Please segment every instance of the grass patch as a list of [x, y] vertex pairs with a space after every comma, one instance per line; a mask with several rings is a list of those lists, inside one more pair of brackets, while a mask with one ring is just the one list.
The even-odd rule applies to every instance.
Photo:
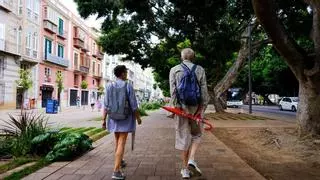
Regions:
[[70, 127], [64, 127], [60, 129], [60, 131], [64, 131], [72, 128]]
[[24, 164], [34, 161], [36, 159], [29, 158], [25, 158], [21, 157], [23, 158], [16, 158], [9, 162], [5, 164], [1, 165], [0, 166], [0, 174], [4, 173], [5, 172], [13, 169]]
[[138, 110], [141, 116], [148, 116], [148, 115], [145, 109], [141, 108], [138, 108]]
[[83, 129], [86, 129], [83, 127], [79, 128], [71, 128], [64, 131], [59, 132], [61, 133], [69, 133]]
[[107, 135], [109, 133], [107, 131], [104, 131], [97, 133], [92, 136], [90, 136], [90, 139], [94, 142], [103, 137]]
[[49, 164], [50, 164], [50, 162], [44, 159], [44, 158], [39, 160], [33, 165], [28, 167], [27, 167], [6, 177], [5, 176], [4, 180], [17, 180], [21, 179], [26, 176], [44, 167]]
[[82, 133], [93, 129], [96, 127], [90, 127], [82, 129], [74, 131], [72, 132], [74, 133]]
[[97, 117], [89, 120], [87, 121], [102, 121], [102, 118], [101, 117]]
[[95, 129], [94, 129], [84, 133], [85, 134], [88, 136], [91, 136], [95, 134], [99, 133], [106, 130], [102, 129], [103, 128], [97, 128]]

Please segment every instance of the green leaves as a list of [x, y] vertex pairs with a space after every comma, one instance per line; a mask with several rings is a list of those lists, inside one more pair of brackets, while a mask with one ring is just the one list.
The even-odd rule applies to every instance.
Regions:
[[31, 78], [31, 72], [28, 70], [21, 69], [19, 70], [20, 78], [20, 79], [16, 81], [16, 83], [18, 86], [20, 88], [24, 90], [27, 90], [32, 87], [33, 82]]

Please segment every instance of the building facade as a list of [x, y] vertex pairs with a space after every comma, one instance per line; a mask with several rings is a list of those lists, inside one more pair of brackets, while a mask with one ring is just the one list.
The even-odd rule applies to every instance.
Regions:
[[[56, 79], [57, 73], [61, 73], [63, 77], [63, 84], [64, 88], [60, 95], [61, 106], [75, 106], [79, 97], [82, 105], [87, 105], [91, 99], [98, 99], [97, 95], [98, 87], [102, 85], [102, 76], [103, 55], [102, 50], [97, 44], [97, 40], [100, 34], [97, 30], [87, 27], [81, 19], [73, 14], [57, 0], [0, 0], [0, 109], [7, 109], [20, 108], [22, 92], [15, 82], [19, 79], [19, 69], [29, 69], [32, 75], [33, 85], [24, 96], [25, 100], [26, 108], [37, 108], [46, 107], [47, 99], [58, 99], [58, 95]], [[87, 87], [81, 86], [83, 80], [88, 83]]]
[[40, 0], [2, 0], [0, 3], [0, 108], [20, 108], [22, 97], [22, 89], [15, 83], [19, 78], [19, 69], [28, 69], [31, 73], [33, 85], [24, 95], [26, 104], [31, 105], [31, 100], [35, 101], [37, 94], [37, 79], [39, 56], [39, 37], [40, 15]]

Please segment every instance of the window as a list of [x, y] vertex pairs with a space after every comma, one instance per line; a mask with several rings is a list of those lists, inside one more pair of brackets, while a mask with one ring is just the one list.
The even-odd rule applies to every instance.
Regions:
[[75, 53], [74, 54], [74, 68], [77, 69], [79, 65], [78, 60], [79, 58], [79, 54]]
[[37, 57], [38, 45], [38, 34], [35, 32], [33, 35], [33, 57], [36, 58]]
[[31, 18], [32, 14], [32, 0], [27, 0], [27, 17], [30, 18]]
[[30, 32], [26, 34], [26, 54], [27, 56], [31, 56], [31, 41], [32, 37], [31, 32]]
[[94, 81], [93, 79], [92, 84], [95, 85], [95, 80]]
[[0, 40], [5, 40], [5, 24], [0, 24]]
[[92, 65], [92, 73], [95, 74], [95, 62], [93, 62]]
[[52, 41], [46, 38], [45, 39], [45, 53], [47, 53], [51, 54], [52, 52]]
[[17, 52], [20, 53], [21, 53], [22, 39], [22, 30], [23, 29], [19, 28], [17, 34]]
[[39, 14], [40, 5], [39, 0], [34, 0], [34, 5], [33, 9], [34, 13], [34, 19], [37, 23], [38, 22]]
[[58, 44], [58, 54], [57, 52], [58, 56], [59, 57], [63, 58], [64, 56], [64, 46], [60, 44]]
[[0, 78], [2, 79], [4, 76], [4, 71], [5, 67], [4, 60], [4, 56], [0, 56]]
[[49, 68], [45, 68], [45, 76], [51, 76], [51, 69]]
[[18, 15], [22, 15], [23, 11], [23, 7], [22, 0], [19, 0], [18, 3]]
[[58, 26], [59, 31], [59, 35], [64, 35], [64, 22], [60, 17], [59, 19], [59, 28]]

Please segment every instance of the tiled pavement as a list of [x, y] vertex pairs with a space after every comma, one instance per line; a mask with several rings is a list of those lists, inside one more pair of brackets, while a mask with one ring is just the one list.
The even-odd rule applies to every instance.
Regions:
[[[137, 128], [135, 150], [131, 152], [131, 136], [129, 136], [129, 140], [126, 146], [126, 151], [125, 158], [128, 164], [124, 170], [128, 180], [174, 180], [181, 179], [180, 172], [181, 164], [180, 157], [180, 153], [174, 149], [174, 121], [165, 117], [165, 111], [158, 111], [152, 113], [143, 120], [143, 125]], [[99, 141], [96, 148], [76, 160], [72, 162], [62, 162], [54, 163], [28, 176], [24, 179], [28, 180], [49, 179], [60, 179], [67, 180], [90, 179], [94, 180], [103, 179], [111, 179], [114, 157], [113, 153], [114, 145], [112, 135], [109, 135]], [[192, 179], [239, 180], [259, 180], [264, 178], [247, 164], [213, 135], [209, 132], [206, 132], [202, 144], [195, 158], [203, 172], [203, 176]]]

